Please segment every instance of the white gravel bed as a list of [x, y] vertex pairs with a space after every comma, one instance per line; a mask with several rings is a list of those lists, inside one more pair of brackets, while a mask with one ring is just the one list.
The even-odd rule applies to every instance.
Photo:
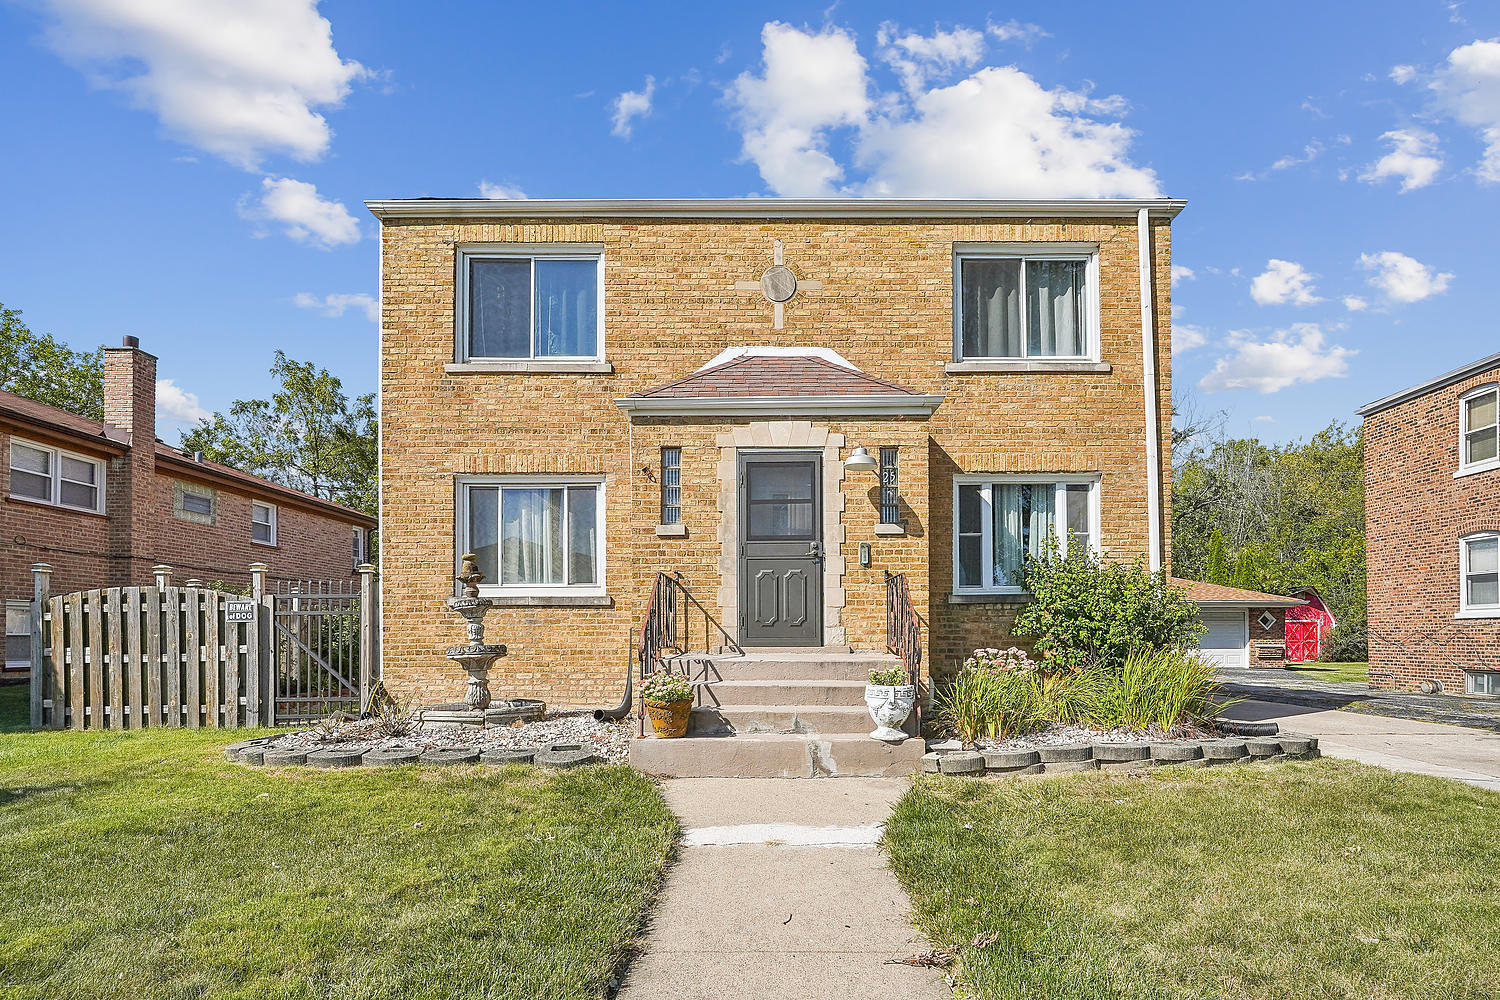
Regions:
[[1188, 727], [1180, 727], [1167, 735], [1158, 730], [1136, 731], [1123, 729], [1097, 730], [1079, 726], [1058, 724], [1046, 730], [1000, 740], [979, 740], [978, 745], [981, 749], [996, 750], [1031, 750], [1048, 747], [1096, 743], [1183, 742], [1212, 737], [1213, 733]]
[[540, 749], [556, 744], [576, 745], [595, 752], [610, 763], [626, 761], [633, 730], [628, 720], [620, 722], [595, 721], [590, 713], [553, 713], [543, 720], [511, 726], [487, 727], [451, 726], [431, 727], [403, 737], [378, 738], [373, 734], [378, 720], [369, 719], [343, 723], [333, 732], [322, 726], [292, 732], [278, 738], [266, 748], [306, 750], [315, 749], [420, 749]]

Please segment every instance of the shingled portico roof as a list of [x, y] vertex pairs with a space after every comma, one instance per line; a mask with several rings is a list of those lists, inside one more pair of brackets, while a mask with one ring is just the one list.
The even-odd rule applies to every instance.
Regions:
[[882, 415], [930, 415], [943, 398], [937, 395], [925, 395], [865, 373], [829, 349], [745, 347], [727, 350], [694, 372], [676, 380], [617, 399], [616, 404], [631, 415], [660, 416], [693, 413], [729, 415], [770, 412], [791, 415], [835, 413]]

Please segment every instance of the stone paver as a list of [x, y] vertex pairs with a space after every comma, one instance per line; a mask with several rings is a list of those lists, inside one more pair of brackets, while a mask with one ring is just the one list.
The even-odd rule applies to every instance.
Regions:
[[1394, 770], [1444, 777], [1500, 792], [1500, 733], [1427, 722], [1361, 714], [1277, 702], [1246, 701], [1229, 708], [1225, 714], [1235, 719], [1275, 721], [1285, 731], [1318, 736], [1320, 749], [1325, 756], [1352, 759]]
[[873, 841], [891, 805], [908, 788], [906, 780], [847, 778], [815, 780], [700, 778], [665, 781], [663, 793], [684, 827], [684, 844], [649, 917], [641, 952], [627, 970], [619, 996], [631, 1000], [751, 997], [761, 1000], [832, 1000], [891, 995], [915, 998], [952, 996], [936, 970], [885, 963], [932, 947], [910, 923], [907, 899]]

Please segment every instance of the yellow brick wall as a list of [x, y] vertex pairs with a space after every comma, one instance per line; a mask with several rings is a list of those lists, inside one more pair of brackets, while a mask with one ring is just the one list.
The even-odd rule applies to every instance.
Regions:
[[[1100, 472], [1103, 546], [1118, 559], [1143, 555], [1147, 545], [1145, 457], [1136, 232], [1134, 217], [1116, 220], [952, 221], [585, 220], [570, 224], [387, 219], [382, 232], [382, 558], [385, 676], [392, 689], [425, 701], [457, 697], [463, 673], [442, 659], [442, 648], [461, 640], [460, 620], [444, 607], [454, 569], [455, 476], [479, 473], [591, 473], [606, 477], [606, 584], [612, 607], [500, 607], [489, 614], [489, 637], [511, 647], [491, 675], [496, 696], [531, 695], [559, 704], [598, 705], [619, 701], [631, 634], [658, 569], [680, 569], [695, 597], [717, 613], [719, 433], [748, 420], [637, 419], [633, 429], [613, 399], [690, 373], [722, 349], [743, 345], [831, 347], [868, 373], [945, 399], [931, 419], [802, 418], [846, 436], [846, 448], [900, 445], [907, 537], [876, 537], [875, 476], [851, 473], [843, 482], [848, 638], [858, 648], [882, 648], [884, 636], [883, 568], [907, 572], [927, 629], [928, 667], [945, 673], [972, 647], [1002, 642], [1015, 605], [950, 605], [952, 476], [958, 472]], [[605, 247], [604, 351], [614, 374], [446, 374], [454, 349], [455, 247], [492, 242], [589, 243]], [[1105, 374], [944, 374], [952, 349], [952, 262], [954, 242], [1053, 242], [1099, 244], [1102, 358], [1113, 367]], [[1153, 240], [1163, 506], [1169, 498], [1169, 226], [1155, 222]], [[772, 329], [770, 305], [757, 293], [733, 288], [768, 267], [776, 238], [798, 277], [823, 281], [822, 290], [801, 292], [785, 308], [785, 329]], [[641, 469], [656, 472], [661, 445], [681, 446], [685, 538], [657, 538], [658, 487]], [[859, 541], [872, 542], [874, 566], [857, 567]]]

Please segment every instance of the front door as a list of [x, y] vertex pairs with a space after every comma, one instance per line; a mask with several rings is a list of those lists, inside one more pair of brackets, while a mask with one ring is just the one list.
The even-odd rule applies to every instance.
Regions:
[[741, 644], [748, 646], [818, 646], [822, 644], [822, 569], [820, 456], [803, 453], [756, 453], [742, 456], [740, 471], [740, 543], [739, 568], [741, 617], [740, 626]]

